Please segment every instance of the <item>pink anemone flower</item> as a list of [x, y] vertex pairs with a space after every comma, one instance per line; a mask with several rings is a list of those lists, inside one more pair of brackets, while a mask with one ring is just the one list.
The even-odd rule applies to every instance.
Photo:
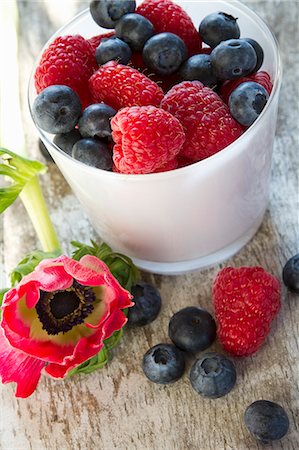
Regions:
[[6, 293], [2, 307], [2, 318], [0, 330], [0, 374], [3, 383], [13, 382], [17, 384], [16, 397], [27, 397], [32, 394], [38, 383], [42, 369], [49, 375], [55, 378], [64, 378], [69, 371], [95, 355], [102, 349], [105, 340], [125, 325], [127, 319], [122, 310], [133, 305], [131, 294], [120, 286], [105, 264], [95, 256], [86, 255], [79, 262], [65, 256], [44, 260], [38, 265], [32, 273], [24, 277], [18, 285]]

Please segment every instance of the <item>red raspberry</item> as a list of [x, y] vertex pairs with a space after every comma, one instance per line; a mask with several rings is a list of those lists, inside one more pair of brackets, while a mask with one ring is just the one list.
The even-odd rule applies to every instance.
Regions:
[[212, 50], [212, 48], [210, 47], [204, 47], [200, 50], [200, 54], [209, 54], [207, 55], [211, 54]]
[[151, 21], [157, 33], [166, 32], [172, 32], [181, 38], [185, 43], [189, 52], [189, 56], [200, 52], [202, 42], [198, 32], [194, 26], [192, 20], [184, 10], [178, 5], [169, 0], [144, 0], [137, 8], [136, 12]]
[[163, 172], [170, 171], [175, 169], [178, 168], [178, 159], [176, 158], [174, 158], [162, 166], [161, 166], [154, 171], [154, 173], [158, 173]]
[[169, 164], [176, 156], [179, 152], [185, 139], [184, 131], [178, 120], [169, 113], [153, 106], [133, 107], [125, 108], [118, 112], [113, 118], [111, 122], [113, 139], [116, 143], [113, 152], [113, 159], [116, 167], [121, 173], [136, 174], [143, 174], [153, 172], [160, 168]]
[[179, 155], [195, 162], [204, 159], [218, 152], [226, 147], [238, 138], [242, 133], [242, 128], [231, 116], [228, 108], [215, 92], [198, 81], [185, 81], [173, 87], [165, 96], [161, 103], [163, 109], [168, 111], [178, 119], [183, 126], [186, 136], [186, 140]]
[[271, 81], [270, 76], [267, 72], [261, 71], [248, 76], [234, 80], [230, 80], [223, 83], [220, 89], [220, 96], [227, 105], [228, 103], [229, 97], [231, 94], [241, 83], [251, 81], [261, 84], [265, 88], [269, 95], [270, 95], [273, 86]]
[[173, 86], [178, 83], [178, 76], [176, 73], [168, 75], [160, 75], [155, 73], [150, 69], [145, 66], [142, 57], [142, 53], [133, 53], [131, 59], [130, 64], [139, 71], [158, 84], [162, 89], [165, 93]]
[[131, 65], [138, 70], [143, 72], [144, 71], [148, 72], [148, 70], [144, 64], [142, 56], [142, 53], [132, 53], [130, 64]]
[[93, 50], [94, 55], [95, 53], [97, 48], [100, 44], [103, 38], [109, 38], [115, 35], [115, 32], [113, 31], [106, 33], [94, 36], [88, 39], [87, 40], [91, 46]]
[[265, 340], [269, 332], [271, 323], [280, 308], [280, 284], [277, 278], [268, 273], [262, 267], [246, 267], [236, 268], [228, 267], [221, 270], [216, 277], [214, 281], [212, 291], [215, 309], [216, 320], [218, 324], [217, 333], [220, 341], [225, 350], [236, 356], [247, 356], [256, 352]]
[[160, 102], [163, 97], [163, 91], [156, 83], [137, 70], [131, 67], [122, 65], [114, 61], [110, 61], [101, 67], [89, 80], [89, 87], [95, 102], [103, 102], [117, 110], [124, 107], [135, 106], [143, 106], [150, 105], [159, 106]]
[[97, 68], [96, 60], [89, 42], [79, 35], [72, 36], [69, 35], [56, 38], [44, 52], [35, 73], [35, 85], [37, 93], [39, 93], [48, 86], [57, 84], [66, 85], [72, 88], [79, 96], [84, 107], [91, 103], [90, 93], [88, 86], [88, 81], [90, 77]]

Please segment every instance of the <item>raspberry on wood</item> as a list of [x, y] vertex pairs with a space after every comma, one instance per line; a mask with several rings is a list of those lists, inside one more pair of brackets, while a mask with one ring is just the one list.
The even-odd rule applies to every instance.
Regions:
[[216, 277], [213, 284], [212, 292], [215, 310], [215, 316], [218, 327], [217, 330], [218, 337], [224, 349], [233, 355], [238, 356], [247, 356], [256, 352], [264, 342], [270, 330], [270, 325], [280, 308], [280, 284], [277, 278], [270, 274], [260, 267], [242, 267], [238, 268], [226, 267], [219, 272]]

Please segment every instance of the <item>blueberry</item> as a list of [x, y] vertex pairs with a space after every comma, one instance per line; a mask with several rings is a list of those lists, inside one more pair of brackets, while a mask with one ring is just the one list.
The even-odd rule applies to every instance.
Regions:
[[99, 140], [94, 139], [90, 138], [80, 139], [73, 147], [72, 154], [73, 158], [80, 161], [85, 164], [91, 166], [101, 169], [109, 171], [112, 169], [112, 154], [108, 147], [104, 143]]
[[244, 82], [239, 85], [230, 95], [228, 104], [232, 116], [241, 124], [245, 126], [250, 126], [258, 117], [261, 113], [265, 106], [268, 100], [269, 95], [265, 88], [261, 85], [257, 83], [253, 82]]
[[289, 419], [284, 409], [279, 405], [271, 401], [263, 400], [258, 400], [249, 405], [246, 410], [244, 416], [245, 425], [252, 434], [259, 440], [266, 444], [274, 440], [279, 440], [287, 433], [289, 426]]
[[51, 85], [43, 90], [35, 99], [33, 105], [32, 112], [34, 120], [41, 129], [52, 134], [62, 133], [66, 133], [72, 130], [77, 123], [82, 110], [81, 103], [79, 97], [72, 89], [67, 86], [61, 85]]
[[53, 142], [62, 150], [66, 153], [71, 156], [72, 152], [72, 149], [75, 143], [81, 139], [82, 139], [82, 137], [80, 133], [77, 129], [73, 129], [73, 130], [67, 133], [55, 135]]
[[161, 308], [161, 297], [159, 291], [153, 286], [147, 283], [140, 282], [132, 287], [132, 293], [134, 297], [133, 302], [136, 304], [128, 310], [128, 323], [131, 325], [142, 326], [150, 323], [155, 320], [159, 313]]
[[55, 162], [49, 152], [47, 148], [41, 139], [39, 139], [38, 142], [38, 144], [40, 152], [48, 162], [55, 163]]
[[130, 48], [127, 43], [115, 37], [110, 37], [112, 38], [102, 40], [96, 50], [96, 60], [99, 66], [109, 61], [113, 60], [117, 60], [121, 64], [126, 65], [130, 61], [132, 52], [131, 52]]
[[264, 57], [264, 53], [262, 48], [258, 42], [253, 39], [249, 38], [243, 38], [243, 40], [244, 40], [250, 44], [254, 49], [256, 53], [257, 58], [257, 62], [252, 72], [256, 72], [259, 70], [263, 63]]
[[176, 381], [183, 375], [185, 367], [185, 362], [183, 353], [172, 344], [158, 344], [147, 351], [143, 358], [142, 366], [144, 373], [149, 380], [161, 384], [168, 384]]
[[170, 320], [168, 332], [170, 338], [175, 345], [182, 350], [189, 352], [194, 353], [204, 350], [212, 344], [216, 336], [216, 325], [214, 320], [210, 313], [203, 309], [196, 307], [186, 307], [174, 314]]
[[236, 371], [233, 362], [223, 355], [216, 353], [207, 353], [196, 361], [193, 365], [190, 372], [190, 381], [192, 386], [196, 392], [205, 397], [213, 399], [221, 397], [230, 392], [236, 383]]
[[204, 54], [200, 54], [190, 57], [188, 60], [184, 62], [179, 71], [179, 76], [181, 80], [187, 80], [191, 81], [193, 80], [197, 80], [201, 81], [204, 85], [211, 87], [215, 86], [217, 83], [217, 79], [213, 71], [211, 63], [210, 55]]
[[89, 106], [84, 110], [82, 115], [79, 120], [78, 127], [80, 132], [83, 137], [96, 137], [103, 138], [110, 137], [112, 132], [110, 120], [117, 112], [111, 107], [103, 103], [98, 104], [93, 104]]
[[222, 42], [216, 47], [215, 47], [211, 53], [211, 63], [217, 78], [225, 80], [237, 79], [252, 73], [257, 63], [257, 58], [256, 53], [251, 44], [241, 39], [230, 39]]
[[153, 35], [155, 31], [153, 25], [149, 20], [142, 16], [138, 14], [126, 14], [118, 21], [115, 27], [116, 36], [124, 41], [129, 45], [132, 50], [137, 52], [141, 51], [146, 41]]
[[199, 33], [203, 41], [207, 44], [212, 48], [216, 47], [220, 42], [230, 39], [238, 39], [240, 36], [240, 31], [239, 27], [237, 23], [237, 19], [230, 15], [226, 13], [222, 12], [217, 12], [209, 15], [204, 18], [200, 24], [199, 29]]
[[104, 28], [115, 28], [117, 21], [125, 14], [135, 12], [136, 4], [135, 0], [94, 0], [90, 2], [90, 12], [94, 21], [99, 25]]
[[299, 293], [299, 254], [296, 254], [296, 255], [289, 259], [285, 265], [283, 269], [283, 273], [282, 275], [284, 284], [292, 291], [296, 293]]
[[145, 65], [159, 74], [164, 75], [171, 74], [177, 71], [180, 66], [187, 58], [187, 49], [182, 39], [172, 33], [165, 32], [156, 35], [152, 37], [145, 43], [142, 55]]

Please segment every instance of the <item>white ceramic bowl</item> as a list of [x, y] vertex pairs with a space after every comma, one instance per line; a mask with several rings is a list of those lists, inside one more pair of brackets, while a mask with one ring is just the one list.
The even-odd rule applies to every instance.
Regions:
[[[268, 102], [260, 117], [239, 139], [222, 151], [205, 160], [184, 168], [162, 173], [142, 175], [124, 175], [105, 171], [84, 165], [68, 156], [53, 143], [53, 136], [38, 129], [40, 136], [78, 199], [100, 237], [114, 249], [129, 255], [140, 268], [160, 274], [176, 274], [209, 266], [226, 259], [243, 247], [255, 234], [262, 221], [268, 200], [271, 162], [276, 123], [279, 93], [281, 82], [281, 65], [277, 43], [272, 33], [259, 16], [238, 1], [178, 1], [192, 18], [196, 28], [204, 16], [215, 11], [224, 11], [238, 18], [242, 37], [252, 37], [264, 48], [265, 58], [262, 70], [266, 70], [274, 81], [274, 86]], [[59, 35], [80, 33], [87, 38], [103, 32], [93, 21], [87, 9], [58, 31], [45, 46]], [[31, 106], [36, 95], [32, 75], [29, 88], [29, 103]]]

